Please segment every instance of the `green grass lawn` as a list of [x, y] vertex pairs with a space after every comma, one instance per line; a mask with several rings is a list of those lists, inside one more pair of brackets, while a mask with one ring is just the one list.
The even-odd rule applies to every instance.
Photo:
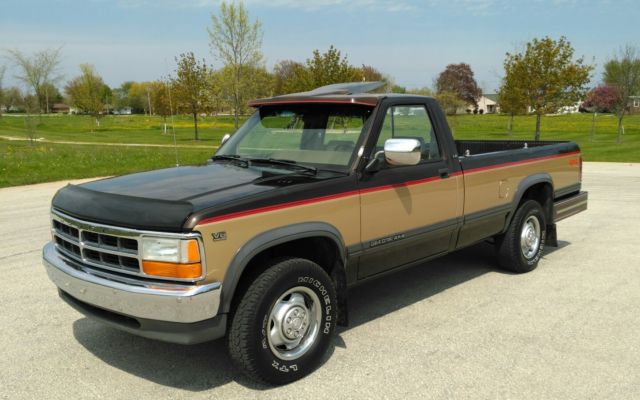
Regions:
[[[0, 140], [0, 187], [13, 186], [52, 181], [75, 178], [84, 178], [102, 176], [119, 175], [134, 172], [176, 166], [174, 148], [143, 147], [125, 147], [90, 145], [74, 145], [20, 142]], [[202, 164], [213, 154], [213, 150], [197, 148], [179, 148], [178, 152], [180, 164]]]
[[[164, 121], [161, 117], [136, 115], [132, 116], [108, 116], [102, 119], [100, 128], [93, 127], [93, 121], [88, 116], [52, 116], [32, 117], [26, 121], [24, 116], [5, 116], [0, 117], [0, 136], [28, 137], [28, 127], [34, 128], [33, 137], [56, 141], [92, 142], [96, 145], [78, 145], [24, 142], [0, 140], [0, 187], [11, 186], [64, 179], [115, 175], [176, 165], [174, 149], [170, 147], [132, 147], [99, 145], [103, 143], [151, 144], [173, 146], [173, 136], [163, 134]], [[582, 148], [586, 161], [640, 162], [640, 115], [626, 116], [624, 123], [626, 130], [622, 144], [616, 144], [616, 118], [610, 115], [598, 115], [594, 141], [589, 140], [592, 116], [585, 114], [547, 116], [542, 119], [541, 140], [575, 140]], [[532, 140], [535, 124], [534, 116], [520, 116], [515, 118], [513, 135], [507, 133], [508, 117], [500, 115], [459, 115], [448, 118], [456, 139]], [[177, 143], [182, 146], [198, 146], [191, 148], [180, 147], [179, 152], [180, 164], [203, 163], [214, 152], [223, 134], [233, 132], [233, 120], [230, 116], [209, 117], [203, 118], [200, 123], [200, 141], [194, 141], [192, 119], [186, 116], [174, 117]]]
[[[573, 114], [571, 115], [548, 116], [542, 117], [541, 128], [541, 140], [571, 140], [578, 143], [583, 153], [585, 161], [636, 162], [640, 162], [640, 115], [626, 115], [623, 121], [625, 132], [622, 144], [616, 144], [617, 120], [615, 116], [608, 114], [599, 114], [596, 119], [596, 128], [593, 141], [589, 141], [592, 123], [592, 114]], [[503, 115], [457, 115], [448, 118], [456, 139], [470, 140], [475, 139], [503, 140], [507, 139], [520, 140], [533, 140], [535, 129], [535, 116], [518, 116], [514, 118], [513, 134], [509, 135], [507, 131], [508, 117]]]
[[[0, 136], [27, 137], [28, 133], [28, 127], [34, 128], [33, 137], [50, 140], [105, 143], [136, 143], [173, 145], [173, 137], [170, 117], [165, 120], [161, 117], [140, 115], [120, 116], [111, 115], [103, 117], [100, 122], [100, 127], [96, 126], [93, 118], [89, 116], [71, 115], [50, 115], [29, 117], [5, 115], [0, 120]], [[176, 134], [176, 142], [181, 145], [217, 145], [224, 134], [234, 132], [233, 120], [232, 116], [202, 117], [199, 121], [199, 141], [194, 141], [193, 119], [188, 116], [175, 116], [173, 120]], [[164, 134], [164, 123], [168, 126], [168, 134]]]

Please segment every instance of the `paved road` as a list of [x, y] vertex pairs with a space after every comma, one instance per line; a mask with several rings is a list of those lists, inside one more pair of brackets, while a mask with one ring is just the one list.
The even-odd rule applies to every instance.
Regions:
[[584, 187], [590, 191], [589, 211], [559, 223], [560, 248], [547, 251], [537, 270], [527, 275], [512, 275], [494, 270], [490, 246], [482, 244], [425, 265], [410, 269], [353, 289], [351, 307], [352, 327], [340, 331], [331, 355], [320, 370], [303, 380], [278, 389], [256, 386], [231, 368], [222, 341], [188, 347], [147, 340], [101, 326], [77, 313], [60, 300], [40, 265], [40, 249], [48, 239], [48, 202], [60, 183], [0, 189], [0, 262], [2, 306], [0, 316], [0, 398], [13, 399], [131, 399], [231, 399], [235, 398], [314, 399], [378, 398], [455, 399], [631, 399], [640, 397], [640, 178], [640, 164], [586, 163]]

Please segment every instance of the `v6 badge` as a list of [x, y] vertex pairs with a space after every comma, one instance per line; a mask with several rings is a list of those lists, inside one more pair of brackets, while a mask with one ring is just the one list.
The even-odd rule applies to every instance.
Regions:
[[221, 231], [223, 232], [215, 232], [211, 234], [212, 236], [213, 241], [220, 241], [225, 240], [227, 239], [227, 235], [225, 231]]

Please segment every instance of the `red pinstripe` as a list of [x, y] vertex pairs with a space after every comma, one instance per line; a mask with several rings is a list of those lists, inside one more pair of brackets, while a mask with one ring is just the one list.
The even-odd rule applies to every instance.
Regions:
[[[439, 176], [404, 182], [396, 184], [385, 185], [328, 195], [273, 205], [247, 210], [226, 214], [205, 219], [199, 222], [199, 225], [222, 221], [267, 212], [294, 207], [322, 202], [352, 196], [371, 193], [403, 187], [412, 186], [441, 180]], [[485, 167], [480, 167], [467, 170], [463, 172], [459, 171], [450, 174], [451, 177], [459, 176], [510, 166], [528, 164], [545, 160], [581, 154], [578, 150], [573, 152], [560, 154], [540, 157], [519, 161], [503, 163]]]

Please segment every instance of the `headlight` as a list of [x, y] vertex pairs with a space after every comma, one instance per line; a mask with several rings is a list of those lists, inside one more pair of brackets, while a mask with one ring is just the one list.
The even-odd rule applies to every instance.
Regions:
[[141, 244], [142, 267], [145, 274], [159, 276], [183, 279], [196, 278], [200, 277], [202, 273], [201, 259], [198, 241], [194, 239], [188, 239], [190, 240], [154, 237], [142, 237]]

